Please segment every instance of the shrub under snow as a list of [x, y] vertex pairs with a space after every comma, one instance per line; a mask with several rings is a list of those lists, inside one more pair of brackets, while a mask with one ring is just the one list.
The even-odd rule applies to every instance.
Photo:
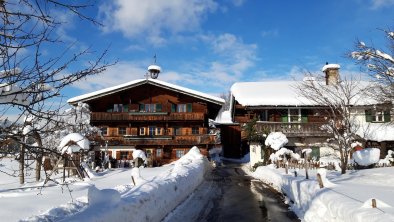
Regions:
[[367, 149], [359, 150], [353, 153], [353, 158], [355, 162], [359, 165], [364, 166], [368, 166], [376, 163], [379, 161], [380, 153], [380, 149], [376, 148], [365, 148]]
[[265, 145], [270, 147], [275, 150], [278, 150], [286, 144], [288, 143], [288, 140], [286, 136], [281, 132], [271, 132], [267, 137], [265, 141]]

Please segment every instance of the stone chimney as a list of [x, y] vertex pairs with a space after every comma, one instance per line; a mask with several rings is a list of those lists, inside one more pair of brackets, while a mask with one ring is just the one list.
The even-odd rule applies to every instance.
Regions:
[[326, 85], [334, 85], [338, 83], [339, 81], [339, 73], [340, 65], [338, 64], [329, 64], [327, 62], [325, 66], [323, 66], [322, 71], [323, 72], [325, 73]]

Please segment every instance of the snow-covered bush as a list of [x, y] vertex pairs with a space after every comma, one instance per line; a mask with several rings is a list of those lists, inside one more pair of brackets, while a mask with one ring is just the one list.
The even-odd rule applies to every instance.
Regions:
[[277, 151], [278, 150], [284, 146], [284, 145], [288, 143], [288, 140], [286, 136], [281, 132], [271, 132], [267, 137], [265, 141], [265, 145], [268, 146]]
[[379, 163], [380, 164], [384, 164], [388, 166], [391, 165], [391, 167], [394, 163], [394, 151], [392, 150], [388, 150], [388, 153], [384, 159], [379, 160], [378, 164]]
[[294, 160], [300, 160], [300, 155], [296, 153], [293, 152], [293, 151], [283, 147], [276, 152], [270, 155], [270, 160], [273, 161], [283, 160], [285, 156], [287, 156]]
[[353, 158], [354, 162], [361, 166], [367, 167], [377, 163], [379, 161], [380, 153], [380, 149], [376, 148], [365, 148], [367, 149], [359, 150], [353, 153]]

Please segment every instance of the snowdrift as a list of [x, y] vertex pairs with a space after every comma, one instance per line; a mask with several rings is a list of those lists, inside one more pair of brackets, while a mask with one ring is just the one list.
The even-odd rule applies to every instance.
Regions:
[[[193, 147], [187, 154], [174, 163], [174, 167], [169, 171], [150, 181], [144, 181], [135, 185], [130, 191], [126, 192], [120, 197], [116, 194], [117, 190], [98, 190], [94, 188], [89, 190], [88, 196], [92, 201], [83, 211], [65, 219], [63, 221], [159, 221], [161, 220], [193, 192], [199, 184], [203, 181], [205, 173], [209, 170], [209, 162], [199, 151], [197, 147]], [[95, 196], [100, 194], [100, 198]]]
[[[273, 165], [263, 167], [259, 167], [251, 174], [255, 177], [270, 185], [277, 190], [285, 195], [293, 211], [306, 222], [324, 221], [329, 222], [337, 222], [341, 221], [345, 222], [352, 221], [362, 222], [381, 221], [394, 221], [394, 216], [383, 212], [377, 208], [365, 208], [366, 203], [358, 201], [350, 197], [340, 193], [330, 188], [334, 184], [325, 183], [328, 187], [320, 189], [316, 180], [305, 180], [304, 177], [295, 177], [291, 175], [287, 175], [277, 170]], [[384, 206], [378, 199], [377, 202]]]

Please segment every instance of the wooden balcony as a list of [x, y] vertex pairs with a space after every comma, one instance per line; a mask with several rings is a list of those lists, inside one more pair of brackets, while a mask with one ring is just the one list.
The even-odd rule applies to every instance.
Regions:
[[110, 122], [125, 121], [142, 122], [171, 121], [205, 121], [205, 113], [189, 113], [185, 112], [181, 113], [175, 113], [159, 112], [155, 113], [137, 112], [124, 113], [96, 112], [92, 112], [91, 117], [91, 122]]
[[284, 133], [287, 137], [307, 137], [320, 136], [324, 137], [327, 136], [331, 136], [326, 131], [321, 129], [322, 125], [326, 124], [324, 122], [304, 123], [294, 123], [272, 122], [262, 122], [258, 121], [256, 125], [257, 131], [263, 131], [263, 129], [267, 129], [271, 132], [280, 132]]
[[103, 137], [108, 141], [108, 145], [166, 145], [194, 145], [217, 144], [216, 137], [215, 135], [205, 134], [201, 134], [199, 135], [191, 135], [169, 136], [121, 136]]

